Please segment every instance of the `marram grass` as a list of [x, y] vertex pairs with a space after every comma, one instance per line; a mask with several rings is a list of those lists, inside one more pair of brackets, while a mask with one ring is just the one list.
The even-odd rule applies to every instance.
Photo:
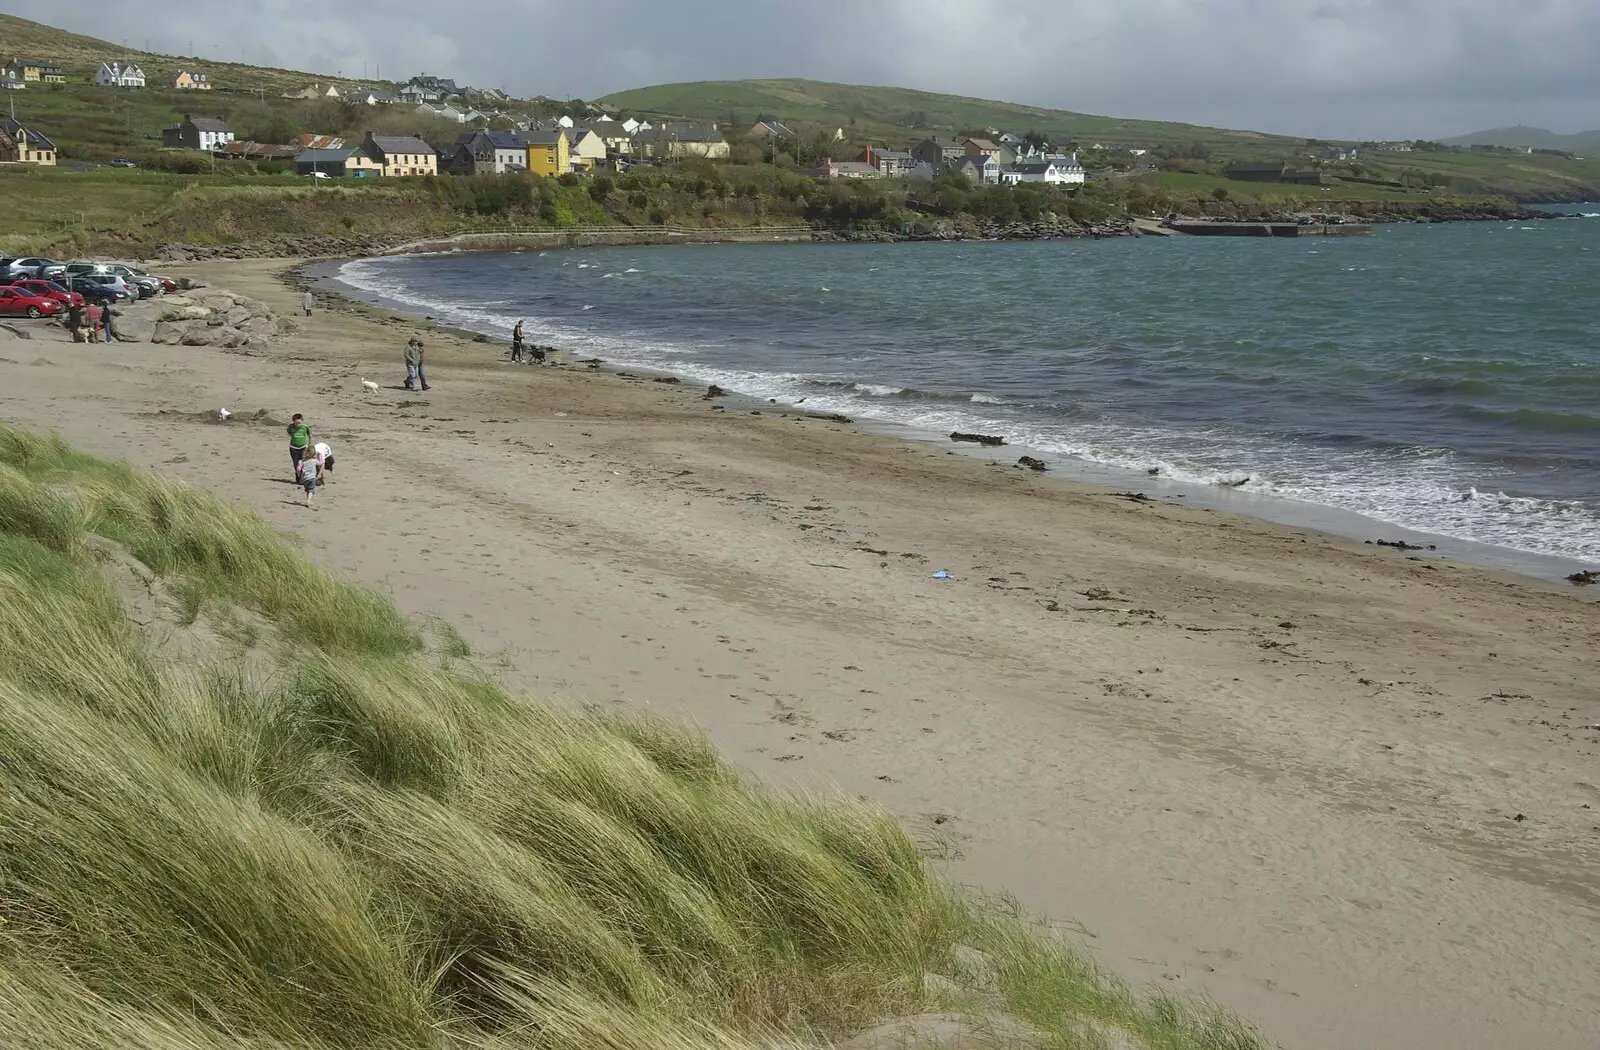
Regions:
[[[549, 707], [448, 669], [466, 653], [457, 636], [443, 634], [441, 667], [424, 658], [424, 636], [382, 596], [330, 578], [250, 512], [190, 488], [78, 453], [59, 441], [0, 427], [0, 1046], [45, 1050], [513, 1050], [732, 1050], [824, 1046], [887, 1018], [944, 1008], [1013, 1016], [1037, 1028], [1039, 1047], [1096, 1047], [1112, 1032], [1159, 1050], [1246, 1050], [1262, 1045], [1244, 1024], [1208, 1004], [1136, 994], [1062, 939], [940, 883], [892, 816], [856, 799], [772, 794], [748, 784], [695, 730], [673, 723]], [[116, 542], [154, 571], [179, 607], [173, 629], [242, 609], [271, 626], [255, 652], [175, 660], [148, 653], [91, 533]], [[958, 943], [987, 952], [993, 971], [972, 987], [930, 999], [928, 973], [953, 974]]]

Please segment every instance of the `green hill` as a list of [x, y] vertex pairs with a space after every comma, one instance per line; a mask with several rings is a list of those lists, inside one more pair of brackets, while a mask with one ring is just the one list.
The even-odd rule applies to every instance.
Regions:
[[1058, 139], [1077, 139], [1086, 146], [1098, 142], [1148, 148], [1164, 145], [1203, 142], [1221, 155], [1251, 155], [1264, 150], [1280, 150], [1303, 144], [1303, 140], [1248, 131], [1229, 130], [1175, 122], [1107, 117], [1057, 109], [893, 87], [848, 85], [800, 79], [776, 79], [668, 84], [619, 92], [600, 100], [628, 112], [724, 123], [731, 114], [735, 124], [750, 124], [760, 117], [845, 127], [847, 134], [885, 134], [906, 141], [922, 133], [948, 133], [959, 129], [993, 127], [1022, 133], [1034, 129]]
[[1527, 126], [1514, 126], [1486, 130], [1442, 140], [1443, 144], [1455, 146], [1495, 146], [1511, 148], [1554, 149], [1585, 155], [1600, 154], [1600, 130], [1587, 131], [1570, 134], [1557, 133], [1544, 128]]
[[[0, 59], [24, 58], [56, 62], [69, 76], [69, 87], [87, 85], [101, 62], [116, 59], [136, 61], [145, 72], [150, 87], [166, 82], [180, 70], [205, 73], [219, 91], [252, 92], [263, 88], [270, 94], [301, 88], [314, 81], [354, 87], [359, 81], [307, 72], [145, 52], [12, 15], [0, 13]], [[19, 111], [39, 85], [32, 85], [17, 96]]]

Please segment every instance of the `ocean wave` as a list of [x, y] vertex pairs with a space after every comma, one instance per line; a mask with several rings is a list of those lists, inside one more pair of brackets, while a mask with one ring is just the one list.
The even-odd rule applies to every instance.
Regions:
[[1005, 399], [997, 396], [981, 393], [975, 393], [970, 396], [970, 401], [974, 403], [981, 404], [1001, 405], [1009, 403]]

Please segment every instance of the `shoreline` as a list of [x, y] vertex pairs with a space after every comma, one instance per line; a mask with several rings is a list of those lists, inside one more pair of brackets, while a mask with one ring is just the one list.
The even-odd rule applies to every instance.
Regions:
[[[1115, 485], [1130, 491], [1151, 493], [1153, 499], [1240, 515], [1258, 521], [1293, 528], [1309, 528], [1366, 545], [1409, 544], [1417, 549], [1405, 552], [1413, 561], [1451, 559], [1512, 572], [1548, 583], [1561, 583], [1572, 573], [1594, 568], [1589, 562], [1455, 537], [1388, 522], [1356, 511], [1269, 494], [1243, 493], [1219, 486], [1159, 477], [1054, 453], [1008, 439], [1001, 453], [973, 445], [949, 442], [948, 436], [892, 420], [863, 416], [850, 419], [850, 426], [894, 440], [910, 439], [1010, 468], [1021, 456], [1048, 457], [1047, 483], [1102, 486]], [[499, 364], [507, 365], [506, 338], [489, 331], [442, 324], [423, 313], [424, 308], [356, 288], [339, 279], [343, 264], [362, 260], [315, 260], [295, 269], [295, 289], [319, 291], [388, 312], [422, 326], [457, 332], [473, 340], [486, 336]], [[696, 381], [663, 365], [639, 365], [598, 359], [602, 373], [633, 372], [672, 377], [691, 385]], [[741, 410], [805, 411], [792, 404], [743, 391], [729, 390]], [[552, 347], [575, 361], [582, 355], [563, 347]], [[490, 252], [516, 249], [463, 249]], [[324, 284], [337, 285], [332, 292]]]
[[[486, 252], [600, 246], [649, 246], [694, 243], [709, 244], [756, 243], [907, 243], [986, 241], [1031, 241], [1186, 236], [1159, 228], [1159, 220], [1133, 217], [1085, 226], [1069, 220], [1008, 223], [940, 219], [949, 226], [925, 233], [907, 233], [880, 227], [862, 228], [791, 225], [767, 227], [643, 227], [620, 224], [565, 227], [517, 227], [408, 238], [312, 236], [221, 245], [199, 245], [171, 242], [156, 243], [140, 261], [183, 264], [222, 260], [301, 258], [314, 261], [349, 261], [363, 258], [446, 252]], [[1374, 214], [1349, 213], [1371, 225], [1440, 224], [1564, 218], [1562, 214], [1512, 203], [1514, 211], [1434, 217], [1378, 209]], [[1232, 220], [1247, 225], [1268, 220], [1240, 218]]]
[[[1588, 1050], [1600, 1021], [1600, 885], [1592, 861], [1600, 842], [1599, 727], [1600, 609], [1583, 590], [1453, 562], [1422, 564], [1351, 541], [1218, 511], [1120, 499], [1110, 486], [1063, 483], [821, 419], [720, 409], [679, 385], [569, 368], [510, 371], [471, 337], [433, 330], [428, 395], [397, 391], [401, 345], [418, 326], [388, 310], [324, 298], [313, 316], [265, 351], [139, 344], [87, 350], [57, 338], [0, 343], [0, 411], [7, 419], [219, 492], [300, 537], [318, 564], [388, 592], [407, 614], [453, 621], [499, 679], [555, 701], [633, 707], [699, 722], [747, 776], [783, 787], [835, 787], [883, 802], [924, 841], [947, 878], [1013, 893], [1029, 909], [1083, 925], [1098, 961], [1138, 982], [1214, 997], [1296, 1050], [1372, 1047]], [[282, 430], [249, 419], [301, 410], [338, 454], [339, 476], [308, 511], [286, 486]], [[281, 278], [298, 260], [212, 264], [189, 274], [296, 315], [298, 295]]]

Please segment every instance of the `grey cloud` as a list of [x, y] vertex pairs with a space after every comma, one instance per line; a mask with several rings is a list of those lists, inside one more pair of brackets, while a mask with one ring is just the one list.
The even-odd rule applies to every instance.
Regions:
[[[583, 4], [542, 0], [164, 0], [155, 4], [63, 5], [47, 13], [67, 28], [157, 50], [184, 52], [190, 40], [206, 57], [301, 67], [313, 72], [404, 77], [423, 71], [518, 93], [590, 97], [662, 81], [789, 76], [914, 87], [1110, 114], [1349, 138], [1433, 136], [1518, 121], [1577, 131], [1599, 123], [1600, 65], [1592, 60], [1592, 41], [1600, 35], [1600, 5], [1590, 0], [1528, 0], [1513, 7], [1497, 0], [934, 0], [817, 0], [804, 4], [766, 0], [596, 0]], [[0, 9], [32, 18], [33, 4], [0, 0]]]

